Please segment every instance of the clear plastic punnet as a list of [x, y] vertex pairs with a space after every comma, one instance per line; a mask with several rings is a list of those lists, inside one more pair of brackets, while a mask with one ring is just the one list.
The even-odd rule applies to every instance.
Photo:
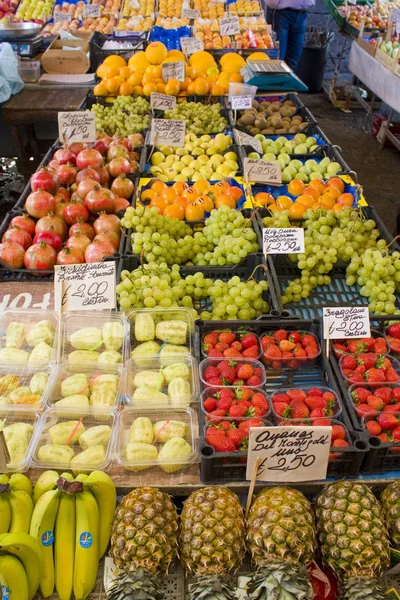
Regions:
[[0, 407], [0, 425], [3, 432], [10, 457], [10, 461], [7, 465], [8, 471], [13, 472], [23, 472], [27, 471], [31, 464], [34, 448], [37, 441], [41, 426], [42, 418], [39, 411], [29, 408], [16, 407], [10, 408], [6, 408]]
[[56, 368], [56, 364], [38, 365], [16, 365], [7, 364], [5, 365], [0, 365], [0, 407], [33, 408], [37, 410], [41, 409], [45, 404], [54, 379]]

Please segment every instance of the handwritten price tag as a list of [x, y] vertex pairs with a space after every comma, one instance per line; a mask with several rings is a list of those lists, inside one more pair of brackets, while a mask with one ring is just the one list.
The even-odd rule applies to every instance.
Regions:
[[184, 54], [188, 57], [197, 52], [204, 50], [204, 45], [202, 40], [198, 38], [194, 37], [180, 38], [181, 48]]
[[304, 253], [304, 228], [263, 228], [263, 250], [264, 254], [281, 254]]
[[261, 154], [262, 154], [262, 147], [261, 142], [250, 135], [247, 134], [239, 130], [236, 129], [234, 130], [237, 136], [239, 145], [246, 145], [250, 146], [255, 149], [255, 151]]
[[242, 110], [247, 109], [252, 107], [252, 100], [251, 96], [232, 96], [231, 99], [231, 106], [233, 110]]
[[257, 472], [256, 479], [260, 481], [273, 482], [293, 482], [322, 480], [326, 479], [329, 454], [331, 442], [332, 427], [314, 427], [308, 426], [294, 427], [279, 426], [275, 427], [262, 427], [250, 428], [246, 479], [251, 480], [257, 458], [261, 459]]
[[220, 35], [235, 35], [240, 33], [239, 17], [228, 17], [220, 19]]
[[178, 81], [183, 82], [185, 78], [185, 65], [184, 61], [178, 61], [162, 64], [162, 78], [164, 83], [166, 83], [171, 79], [177, 79]]
[[101, 8], [99, 4], [94, 5], [94, 4], [89, 5], [85, 4], [83, 7], [83, 17], [86, 18], [88, 17], [97, 18], [101, 16]]
[[182, 18], [192, 19], [196, 19], [198, 18], [200, 14], [198, 10], [183, 8], [181, 14]]
[[159, 93], [151, 93], [150, 101], [150, 105], [152, 109], [167, 110], [173, 110], [176, 106], [176, 97], [163, 94]]
[[55, 12], [54, 15], [54, 21], [55, 23], [60, 22], [64, 22], [68, 21], [69, 23], [72, 19], [72, 17], [70, 14], [66, 13], [59, 12]]
[[155, 144], [159, 146], [166, 145], [168, 146], [183, 147], [185, 143], [186, 122], [181, 120], [153, 119], [151, 125], [150, 140], [150, 144]]
[[282, 182], [280, 166], [272, 163], [256, 159], [244, 158], [244, 173], [248, 181], [280, 185]]
[[368, 307], [328, 307], [323, 309], [323, 334], [324, 338], [337, 339], [353, 338], [366, 337], [370, 337], [370, 323]]
[[63, 266], [55, 266], [54, 292], [55, 300], [55, 308], [61, 312], [80, 310], [91, 310], [95, 309], [108, 310], [116, 308], [116, 263], [113, 261], [105, 262], [84, 264]]
[[70, 144], [74, 142], [96, 142], [96, 126], [95, 113], [90, 111], [75, 111], [71, 112], [58, 112], [58, 125], [59, 137], [62, 142], [66, 144]]

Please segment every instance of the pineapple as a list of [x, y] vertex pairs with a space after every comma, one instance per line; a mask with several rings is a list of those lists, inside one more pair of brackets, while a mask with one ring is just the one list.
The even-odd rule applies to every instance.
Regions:
[[366, 484], [341, 481], [326, 486], [318, 496], [316, 502], [317, 528], [324, 561], [336, 574], [343, 588], [341, 597], [345, 600], [367, 599], [380, 600], [386, 598], [380, 585], [379, 580], [384, 570], [389, 567], [389, 547], [387, 530], [383, 519], [381, 505]]
[[395, 549], [400, 549], [400, 481], [395, 481], [386, 488], [381, 495], [381, 501], [384, 514], [389, 531], [389, 534]]
[[308, 577], [306, 567], [312, 561], [316, 545], [316, 531], [310, 503], [302, 493], [292, 488], [282, 487], [264, 488], [253, 502], [248, 515], [247, 524], [247, 547], [257, 568], [248, 585], [249, 598], [260, 600], [274, 600], [281, 598], [288, 600], [313, 600], [314, 596], [311, 584]]
[[169, 495], [155, 488], [143, 487], [131, 491], [117, 506], [112, 529], [110, 553], [116, 564], [123, 572], [116, 580], [108, 596], [109, 600], [121, 600], [133, 598], [140, 598], [144, 600], [156, 600], [162, 596], [157, 575], [163, 572], [167, 572], [170, 564], [177, 555], [177, 542], [178, 520], [176, 508]]
[[195, 577], [194, 582], [189, 585], [190, 599], [208, 600], [212, 598], [222, 600], [229, 600], [234, 598], [234, 591], [227, 579], [229, 573], [237, 570], [243, 559], [245, 551], [245, 531], [243, 513], [238, 497], [225, 487], [207, 487], [192, 493], [184, 503], [181, 518], [180, 546], [181, 560], [186, 572]]

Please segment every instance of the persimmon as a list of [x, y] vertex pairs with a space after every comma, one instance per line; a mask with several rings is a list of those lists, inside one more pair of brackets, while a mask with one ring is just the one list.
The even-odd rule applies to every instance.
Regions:
[[140, 197], [142, 202], [149, 201], [153, 200], [157, 195], [156, 191], [153, 189], [147, 189], [142, 192]]
[[342, 193], [344, 192], [344, 186], [345, 186], [344, 182], [341, 178], [337, 177], [332, 177], [327, 181], [327, 185], [330, 187], [333, 187], [337, 189]]
[[164, 209], [169, 205], [168, 201], [160, 197], [155, 197], [150, 203], [150, 207], [157, 207], [158, 209], [159, 214], [163, 214]]
[[227, 194], [219, 194], [215, 200], [215, 208], [219, 208], [223, 205], [227, 206], [232, 209], [236, 209], [236, 201], [232, 197]]
[[289, 218], [296, 219], [302, 219], [304, 214], [307, 209], [307, 207], [303, 204], [295, 202], [296, 203], [293, 203], [289, 210]]
[[350, 193], [342, 193], [337, 199], [337, 203], [341, 204], [342, 205], [351, 207], [353, 205], [354, 199], [353, 195]]
[[314, 179], [309, 183], [309, 187], [317, 189], [320, 193], [321, 195], [324, 191], [326, 186], [325, 185], [322, 181], [318, 179]]
[[276, 201], [276, 204], [280, 207], [285, 209], [289, 209], [292, 205], [293, 203], [291, 199], [286, 196], [285, 196], [281, 195], [283, 196], [278, 197]]
[[336, 200], [341, 194], [341, 192], [336, 188], [327, 186], [324, 192], [324, 195], [328, 194]]
[[237, 203], [244, 194], [243, 190], [237, 186], [230, 186], [226, 193], [234, 198], [235, 202]]
[[304, 189], [303, 194], [310, 196], [314, 198], [314, 200], [318, 200], [320, 198], [321, 194], [319, 190], [314, 187], [309, 186]]
[[179, 196], [171, 203], [174, 205], [179, 205], [183, 207], [184, 209], [190, 203], [187, 199], [181, 196]]
[[204, 219], [204, 212], [205, 212], [202, 206], [193, 202], [186, 207], [185, 212], [185, 216], [186, 220], [191, 221], [199, 221], [203, 219]]
[[199, 194], [203, 194], [212, 187], [211, 186], [209, 182], [210, 181], [204, 180], [198, 180], [192, 186], [195, 191]]
[[181, 206], [178, 204], [170, 204], [164, 209], [163, 214], [164, 216], [168, 216], [172, 218], [177, 218], [175, 219], [183, 220], [185, 216], [185, 209]]
[[292, 194], [294, 196], [298, 196], [304, 193], [305, 185], [303, 181], [295, 179], [293, 179], [288, 185], [288, 193]]
[[166, 200], [170, 205], [177, 196], [178, 198], [178, 194], [176, 190], [172, 187], [167, 187], [161, 192], [161, 197]]
[[172, 187], [175, 191], [177, 196], [180, 196], [185, 189], [186, 189], [187, 185], [185, 182], [181, 181], [178, 181], [174, 183]]
[[254, 198], [255, 202], [260, 205], [263, 206], [271, 205], [275, 203], [275, 199], [274, 198], [271, 194], [264, 192], [258, 192]]
[[194, 202], [198, 196], [199, 194], [192, 188], [188, 188], [184, 190], [181, 195], [185, 198], [189, 200], [190, 202]]
[[212, 209], [213, 211], [214, 205], [213, 201], [206, 195], [200, 195], [202, 196], [198, 196], [198, 197], [195, 201], [196, 204], [200, 204], [204, 209], [205, 212], [210, 213]]
[[312, 207], [315, 202], [315, 200], [312, 196], [308, 196], [308, 195], [303, 194], [296, 198], [296, 203], [300, 203], [304, 205], [308, 208]]
[[161, 195], [162, 192], [167, 186], [164, 182], [160, 181], [156, 181], [152, 183], [151, 187], [152, 191], [153, 189], [157, 195]]
[[229, 188], [230, 187], [228, 183], [225, 181], [218, 181], [218, 182], [214, 184], [212, 189], [216, 195], [225, 194]]

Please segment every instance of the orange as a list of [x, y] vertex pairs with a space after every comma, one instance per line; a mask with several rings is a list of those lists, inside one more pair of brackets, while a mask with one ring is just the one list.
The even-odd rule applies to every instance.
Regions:
[[142, 74], [138, 73], [132, 73], [132, 75], [128, 78], [127, 82], [134, 86], [134, 87], [140, 85], [142, 82]]
[[150, 96], [152, 92], [157, 92], [157, 88], [156, 84], [152, 83], [145, 83], [143, 86], [143, 91], [144, 95], [148, 97]]
[[215, 201], [215, 208], [219, 208], [223, 205], [227, 206], [230, 208], [235, 209], [236, 207], [236, 201], [232, 197], [227, 194], [221, 194], [219, 195], [218, 195]]
[[344, 184], [343, 180], [338, 177], [333, 177], [328, 180], [327, 184], [329, 187], [333, 187], [337, 189], [342, 193], [343, 193], [344, 189]]
[[105, 72], [105, 77], [108, 78], [112, 78], [118, 75], [119, 75], [119, 69], [111, 65], [110, 65], [106, 67]]
[[275, 199], [274, 198], [271, 194], [263, 192], [258, 192], [260, 193], [257, 193], [254, 199], [256, 203], [262, 206], [264, 206], [271, 205], [275, 203]]
[[179, 196], [174, 200], [172, 204], [177, 204], [183, 207], [184, 209], [190, 203], [189, 200], [181, 196]]
[[133, 89], [134, 89], [132, 85], [126, 81], [120, 86], [119, 90], [119, 94], [125, 96], [129, 96], [133, 94]]
[[104, 81], [102, 81], [94, 87], [93, 91], [94, 95], [99, 96], [107, 96], [108, 94], [107, 86], [106, 85]]
[[314, 200], [318, 200], [321, 194], [320, 194], [319, 190], [314, 187], [308, 186], [310, 187], [306, 187], [303, 191], [303, 194], [305, 194], [314, 198]]
[[180, 82], [176, 79], [171, 79], [166, 83], [165, 88], [165, 94], [169, 95], [176, 96], [179, 94], [180, 88]]
[[185, 212], [185, 216], [186, 220], [191, 221], [198, 221], [204, 219], [204, 210], [202, 206], [198, 204], [192, 203], [186, 207]]
[[188, 87], [191, 82], [191, 79], [189, 77], [185, 77], [184, 81], [182, 82], [181, 82], [180, 86], [181, 90], [187, 90]]
[[308, 196], [304, 194], [296, 198], [296, 203], [300, 203], [307, 207], [307, 208], [312, 207], [315, 202], [315, 200], [312, 196]]
[[302, 219], [304, 214], [307, 209], [307, 207], [303, 204], [295, 202], [296, 203], [293, 203], [289, 210], [289, 218], [296, 219]]
[[341, 195], [341, 193], [337, 188], [331, 187], [327, 186], [329, 187], [326, 187], [324, 194], [327, 194], [336, 199]]
[[165, 84], [161, 82], [162, 83], [158, 83], [156, 84], [157, 90], [157, 92], [161, 93], [165, 93]]
[[165, 199], [160, 197], [155, 197], [150, 203], [150, 207], [157, 207], [159, 210], [159, 214], [163, 214], [164, 209], [168, 206], [169, 206], [169, 202]]
[[195, 203], [200, 205], [203, 207], [204, 211], [210, 213], [212, 209], [213, 211], [214, 205], [213, 201], [206, 195], [200, 195], [195, 201]]
[[169, 203], [167, 204], [171, 204], [173, 201], [178, 195], [177, 191], [171, 187], [167, 187], [162, 191], [161, 196], [164, 199]]
[[319, 200], [322, 204], [324, 208], [331, 209], [332, 209], [336, 202], [335, 198], [334, 198], [329, 194], [323, 194], [319, 199]]
[[175, 190], [176, 194], [176, 198], [178, 196], [186, 189], [187, 185], [185, 182], [181, 181], [177, 181], [177, 182], [173, 184], [172, 189]]
[[276, 203], [279, 207], [286, 209], [290, 209], [293, 203], [291, 199], [286, 196], [281, 196], [277, 198]]
[[333, 207], [333, 211], [335, 212], [339, 212], [343, 209], [343, 205], [338, 203], [336, 203]]
[[354, 199], [353, 195], [350, 193], [342, 193], [337, 199], [337, 203], [338, 203], [345, 206], [349, 206], [351, 207], [353, 205]]
[[202, 194], [206, 193], [206, 191], [210, 189], [211, 185], [210, 184], [207, 180], [198, 180], [193, 184], [193, 188], [197, 193]]
[[212, 188], [215, 194], [218, 195], [222, 194], [226, 194], [229, 188], [230, 187], [228, 183], [224, 181], [218, 181]]
[[194, 86], [194, 90], [195, 94], [203, 96], [208, 94], [209, 90], [209, 85], [206, 80], [198, 77], [195, 81]]
[[119, 68], [119, 72], [118, 74], [126, 80], [131, 76], [133, 72], [131, 68], [127, 66], [126, 66]]
[[270, 204], [268, 207], [269, 210], [273, 212], [283, 212], [284, 209], [275, 204]]
[[239, 187], [235, 186], [230, 186], [226, 193], [234, 198], [236, 204], [243, 195], [243, 191]]
[[156, 191], [153, 189], [147, 189], [142, 192], [140, 198], [142, 202], [144, 202], [150, 200], [150, 201], [154, 199], [157, 195]]
[[294, 196], [297, 196], [302, 195], [306, 186], [305, 185], [301, 180], [293, 179], [288, 185], [288, 192]]
[[155, 181], [151, 186], [151, 190], [154, 190], [157, 195], [160, 195], [166, 187], [167, 187], [165, 183], [160, 181]]
[[218, 83], [214, 83], [212, 86], [211, 91], [211, 95], [214, 96], [220, 96], [225, 94], [225, 88], [222, 84]]
[[145, 72], [142, 79], [142, 83], [143, 85], [147, 83], [155, 83], [155, 79], [156, 79], [153, 74]]
[[138, 85], [134, 87], [134, 96], [143, 96], [144, 92], [143, 87], [140, 85]]
[[191, 188], [188, 188], [184, 190], [181, 195], [192, 203], [197, 199], [198, 195], [197, 191]]
[[126, 62], [124, 58], [118, 55], [108, 55], [103, 62], [103, 64], [109, 65], [114, 67], [116, 68], [120, 68], [124, 66], [126, 66]]
[[146, 73], [148, 72], [152, 74], [156, 78], [162, 78], [162, 67], [159, 65], [152, 65], [152, 66], [146, 68]]
[[119, 80], [115, 77], [111, 77], [113, 78], [107, 79], [105, 80], [105, 84], [108, 92], [111, 94], [117, 94], [119, 90], [120, 84]]
[[187, 88], [186, 90], [189, 95], [193, 95], [195, 93], [194, 88], [195, 88], [195, 84], [196, 83], [192, 82], [187, 86]]
[[165, 208], [163, 212], [163, 216], [168, 216], [176, 219], [183, 220], [185, 216], [185, 208], [184, 208], [178, 204], [171, 204]]
[[240, 83], [243, 82], [243, 79], [240, 73], [232, 73], [229, 78], [229, 82], [236, 82]]
[[213, 86], [216, 82], [219, 76], [218, 74], [214, 73], [212, 74], [207, 76], [207, 82], [210, 88], [214, 87]]
[[325, 185], [321, 180], [317, 179], [315, 179], [309, 183], [309, 187], [315, 188], [316, 189], [321, 193], [323, 193], [325, 189]]

